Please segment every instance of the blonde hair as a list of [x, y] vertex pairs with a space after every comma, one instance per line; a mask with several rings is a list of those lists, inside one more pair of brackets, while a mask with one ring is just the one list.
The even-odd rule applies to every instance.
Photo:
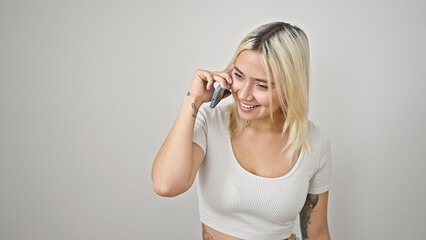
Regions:
[[[312, 123], [307, 119], [308, 113], [309, 79], [310, 58], [309, 55], [309, 44], [306, 34], [299, 28], [283, 22], [274, 22], [261, 26], [248, 34], [240, 43], [237, 50], [227, 68], [228, 70], [232, 67], [240, 53], [245, 50], [254, 50], [260, 53], [267, 76], [270, 94], [270, 101], [272, 105], [271, 80], [273, 79], [275, 83], [280, 108], [285, 118], [282, 134], [288, 134], [287, 142], [282, 151], [287, 150], [287, 154], [292, 161], [294, 155], [300, 150], [310, 153], [310, 149], [308, 137], [308, 133]], [[238, 134], [246, 127], [249, 122], [239, 117], [237, 105], [233, 103], [226, 108], [230, 113], [230, 122], [228, 127], [231, 136]], [[271, 107], [271, 119], [273, 119], [272, 106]]]

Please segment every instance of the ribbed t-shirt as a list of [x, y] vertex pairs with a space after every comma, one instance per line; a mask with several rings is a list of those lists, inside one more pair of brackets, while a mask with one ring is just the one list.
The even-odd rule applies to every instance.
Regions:
[[229, 113], [224, 111], [224, 107], [220, 105], [213, 109], [209, 108], [207, 104], [203, 104], [199, 110], [194, 129], [193, 141], [203, 149], [205, 157], [197, 175], [198, 187], [199, 212], [201, 222], [221, 232], [237, 238], [263, 240], [285, 239], [291, 236], [296, 219], [306, 200], [307, 194], [320, 194], [329, 190], [331, 175], [331, 154], [329, 142], [324, 136], [318, 127], [314, 126], [309, 132], [309, 142], [311, 150], [311, 154], [301, 151], [296, 163], [289, 173], [277, 178], [269, 178], [258, 176], [247, 171], [239, 163], [234, 155], [228, 130]]

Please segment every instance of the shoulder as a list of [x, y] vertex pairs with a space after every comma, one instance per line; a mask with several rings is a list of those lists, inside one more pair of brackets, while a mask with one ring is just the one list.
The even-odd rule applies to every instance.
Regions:
[[210, 107], [209, 103], [205, 103], [200, 106], [200, 107], [198, 111], [197, 118], [201, 118], [205, 121], [209, 123], [215, 122], [219, 121], [220, 122], [226, 121], [228, 118], [228, 113], [226, 110], [226, 105], [218, 105], [218, 106], [214, 108], [210, 108]]
[[330, 186], [332, 169], [332, 158], [330, 144], [327, 136], [319, 127], [314, 126], [309, 133], [309, 139], [311, 151], [310, 161], [309, 162], [313, 168], [311, 168], [313, 171], [311, 177], [308, 193], [313, 194], [317, 194], [327, 192]]
[[312, 123], [312, 125], [309, 131], [308, 137], [309, 139], [309, 143], [312, 155], [315, 156], [319, 156], [323, 155], [325, 151], [330, 151], [330, 143], [329, 139], [327, 135], [321, 128], [317, 126]]
[[311, 145], [323, 145], [324, 143], [329, 141], [328, 138], [328, 137], [321, 128], [313, 123], [312, 122], [308, 135], [309, 141]]

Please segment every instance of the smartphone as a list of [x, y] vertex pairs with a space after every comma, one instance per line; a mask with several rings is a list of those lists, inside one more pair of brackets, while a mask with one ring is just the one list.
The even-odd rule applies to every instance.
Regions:
[[229, 83], [226, 83], [226, 87], [225, 89], [223, 88], [219, 85], [216, 87], [213, 95], [211, 99], [210, 106], [210, 108], [214, 108], [224, 97], [230, 94], [230, 87]]
[[[226, 87], [224, 90], [220, 85], [220, 84], [216, 87], [212, 97], [211, 99], [210, 106], [212, 108], [214, 108], [222, 99], [231, 94], [231, 87], [227, 81], [226, 83]], [[232, 71], [234, 70], [232, 70], [228, 72], [232, 77]]]

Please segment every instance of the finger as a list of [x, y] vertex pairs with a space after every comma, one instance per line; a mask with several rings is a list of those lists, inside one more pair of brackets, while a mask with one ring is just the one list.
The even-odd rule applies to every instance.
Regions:
[[232, 72], [231, 72], [234, 68], [234, 64], [229, 64], [225, 70], [224, 72], [228, 74], [229, 74], [229, 81], [228, 81], [231, 85], [233, 81], [232, 76]]
[[214, 82], [213, 77], [212, 77], [210, 72], [204, 70], [198, 69], [196, 74], [199, 79], [203, 81], [206, 89], [209, 90], [210, 90], [211, 86]]
[[214, 83], [214, 79], [212, 74], [210, 73], [205, 73], [205, 78], [206, 76], [207, 82], [206, 89], [209, 90], [210, 90]]
[[213, 76], [216, 82], [218, 82], [223, 89], [226, 89], [227, 87], [227, 82], [226, 77], [228, 76], [224, 76], [224, 78], [221, 74], [217, 73], [214, 73]]
[[225, 81], [229, 83], [230, 84], [232, 84], [232, 78], [231, 74], [230, 74], [226, 72], [215, 72], [215, 74], [216, 74], [223, 78], [224, 80]]

